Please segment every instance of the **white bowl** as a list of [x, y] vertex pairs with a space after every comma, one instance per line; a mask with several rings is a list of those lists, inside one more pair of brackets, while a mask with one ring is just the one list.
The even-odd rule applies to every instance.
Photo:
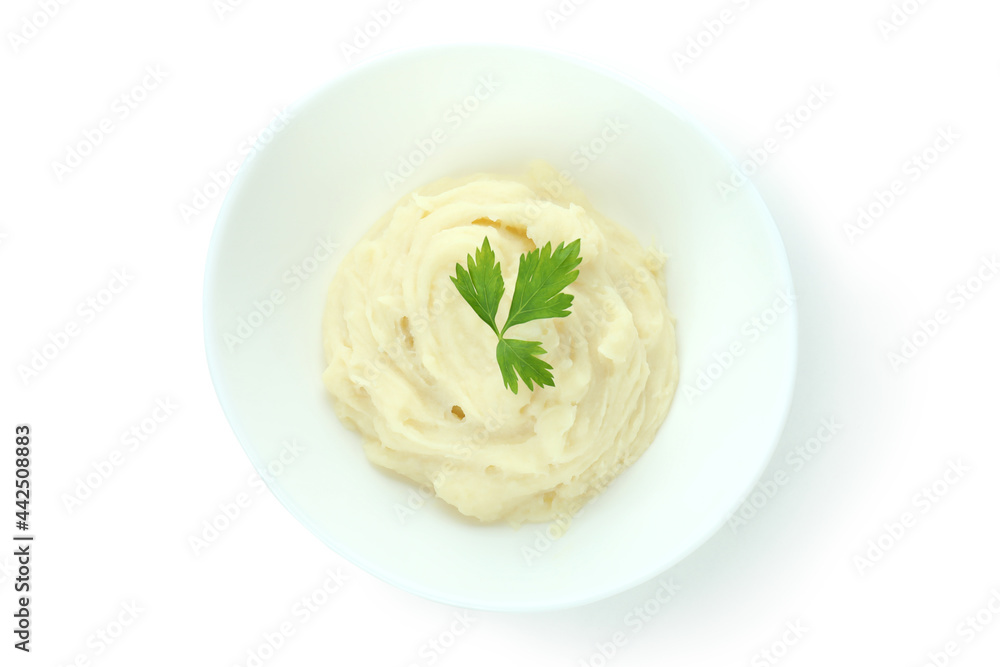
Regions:
[[[248, 456], [286, 508], [335, 551], [374, 575], [420, 596], [468, 608], [520, 611], [565, 608], [614, 595], [655, 577], [697, 548], [724, 524], [750, 491], [772, 455], [790, 404], [796, 356], [795, 306], [768, 309], [780, 294], [793, 294], [787, 259], [771, 216], [751, 185], [723, 201], [716, 183], [728, 177], [735, 162], [699, 124], [656, 93], [601, 68], [562, 55], [508, 46], [459, 45], [400, 52], [369, 62], [319, 89], [291, 110], [292, 120], [242, 166], [226, 199], [211, 242], [205, 278], [204, 313], [208, 364], [222, 407]], [[371, 224], [408, 191], [446, 175], [518, 170], [537, 157], [569, 172], [597, 209], [668, 252], [668, 304], [676, 315], [681, 387], [666, 421], [648, 451], [580, 513], [564, 536], [545, 524], [526, 524], [520, 529], [464, 521], [434, 498], [421, 506], [410, 482], [377, 470], [364, 458], [359, 436], [338, 422], [320, 379], [324, 367], [320, 324], [326, 290], [338, 263]], [[385, 172], [400, 172], [401, 162], [420, 165], [392, 191]], [[279, 464], [284, 442], [294, 439], [305, 451]], [[628, 125], [616, 136], [599, 140], [608, 120]], [[582, 145], [602, 154], [583, 168]], [[744, 350], [729, 363], [724, 353], [736, 341]]]

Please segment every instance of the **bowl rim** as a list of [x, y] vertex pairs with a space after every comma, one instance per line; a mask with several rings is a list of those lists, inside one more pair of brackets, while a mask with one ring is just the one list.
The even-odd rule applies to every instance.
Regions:
[[[590, 604], [631, 590], [658, 577], [687, 558], [720, 531], [751, 493], [773, 458], [789, 415], [797, 376], [799, 339], [798, 304], [786, 249], [774, 218], [753, 182], [748, 180], [741, 188], [761, 217], [770, 242], [780, 251], [776, 268], [783, 288], [792, 298], [786, 318], [791, 342], [788, 352], [788, 370], [780, 392], [775, 398], [776, 409], [770, 424], [765, 430], [770, 446], [736, 503], [714, 523], [706, 522], [703, 530], [692, 534], [684, 548], [653, 566], [604, 587], [537, 600], [500, 602], [442, 592], [402, 577], [369, 561], [350, 546], [329, 536], [302, 511], [269, 476], [262, 476], [263, 481], [287, 511], [326, 546], [355, 566], [400, 589], [438, 603], [480, 611], [523, 613], [563, 610]], [[290, 104], [291, 108], [307, 108], [323, 95], [374, 70], [404, 59], [417, 59], [433, 54], [481, 50], [525, 54], [534, 57], [559, 60], [611, 79], [638, 92], [685, 122], [723, 158], [733, 165], [738, 163], [727, 147], [697, 119], [662, 93], [617, 70], [561, 50], [494, 41], [463, 41], [392, 49], [370, 57], [318, 85]], [[217, 400], [237, 440], [258, 473], [266, 464], [247, 446], [248, 439], [236, 414], [237, 409], [220, 388], [222, 383], [218, 357], [220, 336], [209, 314], [215, 309], [210, 287], [217, 280], [221, 238], [233, 223], [229, 212], [244, 189], [247, 169], [244, 160], [224, 197], [208, 243], [202, 291], [202, 316], [206, 363]]]

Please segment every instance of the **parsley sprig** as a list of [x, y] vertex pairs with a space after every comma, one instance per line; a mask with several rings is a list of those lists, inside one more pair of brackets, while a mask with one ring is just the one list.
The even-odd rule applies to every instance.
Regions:
[[514, 326], [534, 320], [569, 316], [574, 296], [562, 292], [580, 275], [576, 268], [580, 263], [580, 238], [567, 245], [561, 243], [553, 251], [551, 243], [520, 256], [518, 272], [507, 319], [502, 328], [497, 327], [496, 318], [499, 303], [505, 292], [504, 280], [489, 239], [485, 237], [482, 246], [467, 257], [467, 269], [456, 263], [456, 275], [449, 277], [465, 300], [498, 337], [496, 356], [505, 386], [516, 395], [518, 391], [518, 375], [530, 391], [537, 386], [553, 386], [552, 366], [539, 357], [546, 352], [538, 341], [527, 341], [504, 337], [507, 330]]

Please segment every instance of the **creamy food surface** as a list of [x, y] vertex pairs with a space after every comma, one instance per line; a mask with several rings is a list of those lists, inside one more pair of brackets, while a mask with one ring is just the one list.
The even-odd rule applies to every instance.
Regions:
[[[647, 449], [666, 416], [677, 387], [678, 372], [673, 318], [667, 307], [662, 253], [644, 247], [631, 232], [595, 211], [583, 194], [544, 162], [534, 162], [523, 176], [479, 174], [460, 179], [443, 179], [405, 196], [344, 258], [330, 286], [322, 324], [327, 366], [322, 376], [339, 418], [362, 435], [365, 453], [372, 462], [426, 486], [461, 513], [485, 521], [545, 521], [572, 515]], [[508, 287], [499, 305], [500, 321], [508, 312], [520, 256], [540, 246], [581, 240], [579, 276], [565, 291], [574, 297], [569, 317], [533, 321], [511, 327], [510, 336], [541, 342], [556, 385], [512, 392], [505, 387], [496, 358], [497, 337], [466, 303], [449, 278], [483, 242], [488, 237]]]

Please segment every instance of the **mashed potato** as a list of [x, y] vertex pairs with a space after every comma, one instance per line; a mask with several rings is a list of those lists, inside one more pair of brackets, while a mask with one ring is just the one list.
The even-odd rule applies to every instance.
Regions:
[[[475, 175], [461, 179], [444, 179], [407, 195], [346, 255], [330, 287], [323, 322], [327, 368], [322, 376], [340, 419], [361, 433], [367, 458], [432, 489], [436, 495], [466, 515], [485, 521], [505, 520], [514, 525], [572, 515], [647, 449], [668, 411], [677, 386], [678, 376], [673, 319], [666, 306], [662, 254], [643, 248], [632, 233], [593, 210], [586, 198], [546, 163], [535, 162], [524, 176]], [[541, 342], [554, 376], [555, 387], [521, 388], [516, 395], [504, 386], [495, 355], [496, 337], [461, 296], [449, 278], [488, 236], [507, 285], [497, 319], [502, 322], [509, 308], [521, 254], [540, 246], [581, 239], [579, 278], [564, 291], [574, 296], [569, 317], [533, 321], [510, 328], [510, 336]]]

